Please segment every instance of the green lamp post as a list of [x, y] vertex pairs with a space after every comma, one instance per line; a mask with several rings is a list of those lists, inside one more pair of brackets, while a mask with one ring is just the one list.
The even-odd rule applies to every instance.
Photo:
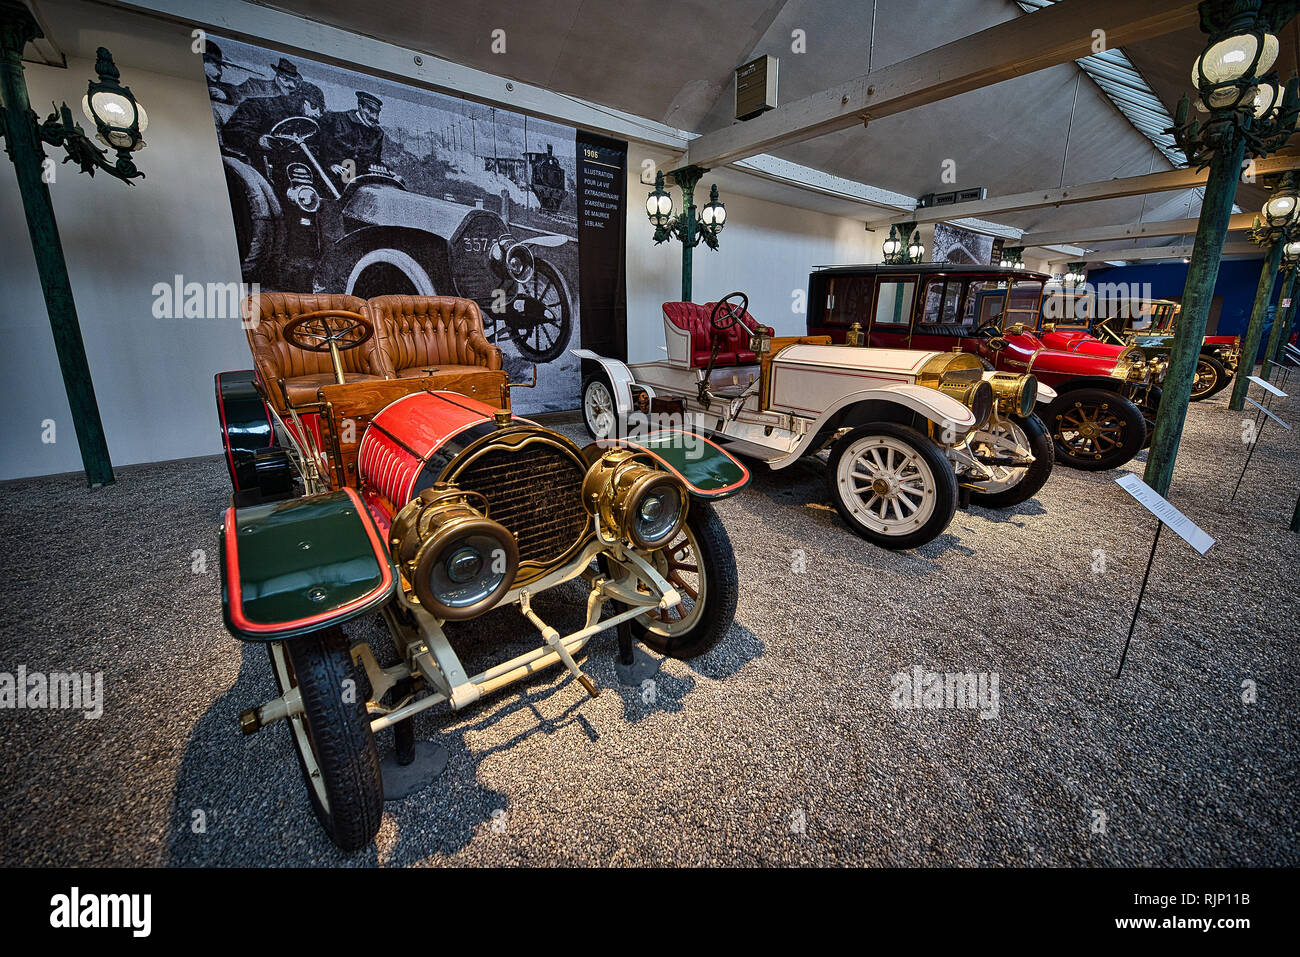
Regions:
[[[1201, 107], [1209, 113], [1204, 125], [1188, 118], [1190, 103], [1185, 95], [1178, 104], [1172, 133], [1192, 166], [1210, 168], [1182, 300], [1182, 314], [1176, 330], [1143, 481], [1163, 496], [1168, 494], [1235, 193], [1245, 155], [1261, 157], [1282, 147], [1293, 133], [1300, 108], [1295, 77], [1281, 90], [1272, 71], [1279, 47], [1275, 33], [1296, 15], [1295, 0], [1205, 0], [1200, 4], [1201, 28], [1209, 38], [1192, 71]], [[1253, 355], [1243, 354], [1242, 362], [1253, 362]]]
[[[1228, 408], [1241, 412], [1249, 383], [1247, 376], [1253, 374], [1255, 359], [1260, 347], [1263, 327], [1284, 252], [1300, 219], [1300, 195], [1289, 173], [1283, 181], [1266, 202], [1262, 210], [1263, 220], [1256, 216], [1251, 233], [1251, 240], [1266, 250], [1265, 258], [1249, 323], [1242, 342], [1241, 373], [1235, 377]], [[1278, 329], [1281, 318], [1280, 306], [1274, 321], [1274, 331]], [[1262, 374], [1267, 377], [1267, 363]]]
[[1281, 348], [1280, 343], [1284, 341], [1283, 334], [1289, 327], [1294, 311], [1293, 297], [1297, 278], [1297, 267], [1300, 262], [1300, 241], [1290, 240], [1283, 244], [1281, 269], [1285, 277], [1269, 339], [1264, 352], [1265, 361], [1261, 370], [1261, 377], [1267, 380], [1270, 376], [1271, 366], [1268, 360], [1278, 361], [1276, 354]]
[[671, 193], [665, 190], [663, 171], [657, 172], [654, 190], [648, 195], [646, 205], [648, 218], [655, 229], [653, 240], [658, 244], [676, 237], [682, 244], [682, 300], [691, 302], [693, 273], [693, 249], [702, 242], [715, 251], [718, 247], [717, 234], [724, 228], [726, 220], [725, 204], [720, 202], [716, 183], [711, 186], [709, 201], [696, 217], [697, 209], [693, 201], [694, 188], [707, 170], [692, 166], [687, 166], [670, 174], [682, 190], [683, 213], [674, 216]]
[[62, 375], [88, 484], [94, 488], [114, 482], [111, 462], [98, 409], [48, 185], [53, 161], [46, 158], [43, 143], [65, 149], [65, 162], [74, 162], [80, 171], [94, 175], [97, 168], [125, 182], [144, 175], [134, 165], [131, 154], [145, 145], [142, 136], [149, 118], [128, 89], [119, 83], [119, 73], [108, 50], [102, 47], [97, 50], [97, 80], [90, 82], [82, 104], [83, 113], [96, 127], [96, 139], [116, 152], [111, 162], [74, 120], [66, 102], [41, 123], [30, 105], [21, 57], [26, 43], [43, 35], [25, 5], [8, 0], [0, 0], [0, 132], [15, 170]]
[[1003, 251], [1003, 256], [999, 263], [1000, 267], [1006, 269], [1018, 269], [1022, 270], [1026, 268], [1023, 259], [1023, 251], [1024, 247], [1005, 247]]
[[[890, 227], [890, 235], [881, 246], [886, 265], [909, 265], [923, 262], [925, 248], [921, 241], [920, 234], [915, 222], [904, 222]], [[903, 242], [910, 235], [911, 239], [905, 243]], [[899, 238], [900, 231], [903, 239]]]

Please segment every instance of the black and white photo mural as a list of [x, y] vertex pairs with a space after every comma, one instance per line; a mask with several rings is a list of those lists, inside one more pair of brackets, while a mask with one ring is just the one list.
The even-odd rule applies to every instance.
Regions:
[[[608, 340], [625, 334], [603, 325], [626, 322], [622, 266], [603, 255], [580, 253], [577, 191], [581, 185], [576, 129], [235, 41], [208, 38], [204, 64], [232, 208], [244, 282], [266, 291], [345, 293], [365, 298], [384, 294], [455, 295], [479, 303], [488, 339], [500, 347], [510, 381], [527, 381], [537, 362], [537, 389], [514, 391], [515, 408], [524, 413], [568, 409], [578, 406], [580, 361], [569, 353], [585, 339]], [[594, 294], [602, 327], [583, 328], [582, 303]], [[622, 234], [624, 177], [609, 177], [619, 191], [617, 233]], [[610, 141], [622, 150], [613, 154], [626, 167], [626, 144]], [[592, 262], [591, 274], [579, 276], [582, 257]], [[518, 245], [519, 254], [503, 258], [502, 249]]]
[[944, 222], [935, 223], [931, 257], [934, 263], [962, 263], [985, 264], [989, 263], [993, 245], [993, 238], [989, 236]]

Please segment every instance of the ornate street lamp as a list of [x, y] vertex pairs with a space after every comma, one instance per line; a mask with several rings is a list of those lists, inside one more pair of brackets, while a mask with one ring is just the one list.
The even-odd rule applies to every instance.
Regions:
[[[1200, 105], [1209, 113], [1203, 122], [1189, 119], [1190, 101], [1185, 95], [1177, 106], [1174, 126], [1169, 130], [1193, 167], [1209, 167], [1202, 207], [1165, 380], [1143, 480], [1157, 492], [1167, 496], [1174, 467], [1238, 179], [1246, 154], [1259, 158], [1282, 147], [1293, 134], [1300, 108], [1295, 77], [1281, 90], [1273, 68], [1278, 52], [1277, 34], [1297, 13], [1294, 0], [1205, 0], [1200, 5], [1202, 29], [1208, 34], [1206, 46], [1190, 71]], [[1244, 337], [1242, 362], [1248, 364], [1236, 384], [1244, 384], [1259, 344], [1259, 328], [1253, 315], [1250, 332]], [[1281, 248], [1260, 279], [1271, 288]], [[1286, 203], [1279, 199], [1273, 214], [1286, 216]]]
[[[890, 265], [906, 265], [919, 263], [923, 261], [925, 249], [914, 221], [890, 226], [890, 235], [881, 246], [884, 257], [884, 263]], [[911, 236], [905, 248], [899, 237], [900, 231], [904, 238]]]
[[693, 272], [692, 257], [693, 249], [701, 242], [715, 251], [718, 247], [717, 234], [724, 228], [726, 219], [725, 205], [719, 201], [716, 183], [711, 186], [710, 199], [697, 219], [693, 196], [694, 188], [707, 170], [694, 166], [688, 166], [670, 173], [682, 191], [683, 213], [672, 216], [673, 205], [671, 195], [665, 188], [664, 175], [661, 171], [656, 174], [655, 188], [647, 197], [647, 215], [655, 230], [653, 238], [656, 245], [676, 237], [682, 244], [682, 301], [691, 301], [692, 277]]
[[1024, 269], [1025, 267], [1022, 258], [1023, 247], [1005, 247], [1003, 251], [1003, 257], [999, 263], [1000, 268], [1007, 269]]
[[97, 81], [90, 81], [83, 104], [101, 142], [117, 152], [112, 163], [74, 120], [66, 102], [42, 123], [31, 108], [21, 60], [26, 43], [43, 35], [26, 6], [13, 0], [0, 0], [0, 134], [14, 166], [87, 482], [93, 488], [112, 483], [114, 479], [46, 177], [44, 143], [65, 149], [66, 159], [92, 175], [98, 168], [125, 182], [144, 175], [135, 166], [130, 155], [145, 145], [141, 137], [149, 121], [129, 89], [119, 83], [119, 73], [107, 49], [97, 50]]
[[884, 255], [884, 263], [889, 264], [896, 263], [903, 246], [902, 241], [898, 239], [897, 234], [896, 227], [891, 224], [889, 236], [882, 245], [882, 251]]

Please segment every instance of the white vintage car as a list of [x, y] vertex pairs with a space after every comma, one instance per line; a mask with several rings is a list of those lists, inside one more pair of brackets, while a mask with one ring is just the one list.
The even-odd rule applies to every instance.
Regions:
[[781, 469], [829, 447], [827, 482], [831, 499], [848, 526], [868, 540], [890, 549], [913, 548], [932, 540], [948, 526], [961, 497], [990, 508], [1008, 507], [1031, 498], [1048, 479], [1054, 457], [1050, 435], [1033, 410], [1056, 396], [1031, 375], [986, 371], [974, 354], [831, 345], [829, 337], [776, 337], [747, 312], [748, 297], [734, 292], [717, 303], [672, 302], [663, 304], [666, 359], [630, 365], [582, 349], [573, 352], [586, 361], [581, 400], [586, 427], [597, 440], [673, 428], [702, 435], [731, 451]]

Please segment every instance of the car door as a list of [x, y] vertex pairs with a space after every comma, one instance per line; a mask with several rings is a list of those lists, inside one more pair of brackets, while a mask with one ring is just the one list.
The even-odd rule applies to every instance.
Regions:
[[866, 346], [880, 348], [910, 348], [910, 329], [915, 308], [920, 276], [916, 274], [900, 275], [876, 276], [874, 299]]

